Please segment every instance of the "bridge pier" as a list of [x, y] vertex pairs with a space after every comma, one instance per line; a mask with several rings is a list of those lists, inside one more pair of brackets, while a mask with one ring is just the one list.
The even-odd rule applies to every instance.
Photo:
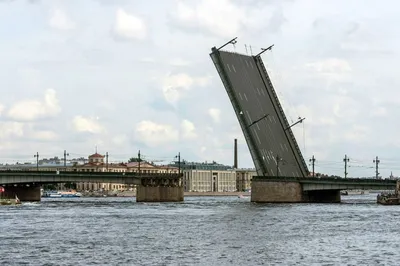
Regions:
[[4, 198], [13, 199], [17, 196], [22, 202], [27, 201], [40, 201], [41, 199], [41, 186], [39, 185], [27, 185], [23, 185], [9, 186], [5, 186], [5, 190], [3, 194], [2, 192]]
[[184, 200], [184, 190], [182, 182], [182, 177], [143, 177], [141, 180], [141, 184], [137, 187], [136, 200], [138, 202], [179, 202]]
[[304, 203], [308, 202], [319, 203], [341, 203], [340, 189], [315, 190], [307, 191], [303, 191], [303, 185], [294, 179], [288, 179], [282, 178], [281, 182], [278, 178], [272, 179], [265, 179], [262, 177], [253, 177], [251, 193], [251, 201], [261, 203]]

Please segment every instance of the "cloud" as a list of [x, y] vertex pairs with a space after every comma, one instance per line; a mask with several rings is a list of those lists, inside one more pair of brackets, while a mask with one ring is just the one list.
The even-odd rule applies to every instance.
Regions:
[[150, 147], [157, 147], [160, 145], [170, 144], [169, 145], [178, 141], [179, 131], [171, 125], [165, 124], [159, 124], [149, 120], [145, 120], [138, 123], [135, 128], [135, 133], [136, 141], [141, 142]]
[[181, 125], [182, 130], [183, 138], [188, 139], [194, 139], [197, 137], [196, 130], [195, 126], [194, 125], [191, 121], [187, 120], [183, 120], [181, 124]]
[[56, 96], [56, 91], [53, 89], [47, 89], [45, 93], [44, 101], [34, 100], [23, 100], [15, 104], [9, 109], [8, 113], [8, 117], [9, 117], [15, 120], [28, 121], [32, 121], [40, 118], [53, 117], [57, 115], [61, 110], [58, 100]]
[[215, 108], [210, 108], [208, 111], [208, 113], [214, 122], [215, 123], [219, 123], [220, 121], [220, 115], [221, 111], [219, 109]]
[[326, 59], [306, 64], [306, 67], [313, 69], [313, 70], [322, 74], [328, 75], [346, 73], [351, 71], [352, 70], [350, 66], [349, 62], [343, 59], [333, 58], [328, 58], [330, 59]]
[[67, 15], [63, 10], [57, 8], [52, 10], [51, 9], [51, 13], [49, 21], [49, 25], [53, 28], [59, 30], [71, 30], [75, 28], [77, 26], [76, 25]]
[[120, 7], [116, 12], [116, 16], [114, 25], [113, 29], [113, 33], [118, 37], [124, 39], [133, 40], [135, 39], [140, 40], [144, 40], [147, 35], [147, 29], [144, 21], [140, 18], [128, 13]]
[[1, 104], [0, 105], [0, 116], [1, 116], [5, 108], [5, 106]]
[[3, 139], [11, 137], [20, 137], [24, 136], [24, 123], [18, 122], [12, 122], [9, 121], [5, 122], [0, 122], [0, 139]]
[[177, 5], [172, 14], [173, 22], [183, 29], [200, 30], [222, 38], [231, 38], [238, 35], [244, 35], [241, 33], [247, 33], [251, 30], [257, 32], [261, 30], [271, 33], [275, 33], [280, 31], [281, 27], [287, 20], [283, 15], [283, 11], [279, 4], [276, 5], [264, 2], [258, 6], [242, 2], [227, 0], [211, 1], [213, 0], [199, 0], [193, 5], [188, 3], [188, 1], [178, 1]]
[[179, 101], [182, 96], [182, 94], [185, 90], [189, 90], [192, 86], [204, 86], [208, 84], [210, 79], [209, 77], [192, 77], [185, 73], [181, 73], [173, 75], [170, 74], [163, 78], [163, 86], [162, 88], [164, 97], [167, 102], [174, 105]]
[[115, 136], [112, 139], [112, 141], [114, 144], [119, 146], [126, 145], [127, 141], [128, 141], [128, 137], [124, 134], [119, 134]]
[[230, 0], [222, 0], [216, 1], [202, 0], [192, 7], [185, 2], [179, 1], [176, 9], [173, 15], [178, 22], [186, 27], [193, 28], [201, 28], [221, 37], [232, 37], [238, 33], [242, 26], [242, 22], [246, 17], [246, 16], [242, 9], [235, 5]]
[[30, 137], [31, 137], [38, 140], [49, 141], [53, 141], [58, 139], [58, 135], [54, 132], [50, 130], [41, 130], [37, 131], [33, 131], [30, 135]]
[[74, 130], [78, 132], [87, 132], [95, 134], [98, 134], [104, 132], [104, 128], [103, 127], [100, 123], [96, 121], [96, 119], [85, 117], [78, 115], [73, 118], [72, 123]]

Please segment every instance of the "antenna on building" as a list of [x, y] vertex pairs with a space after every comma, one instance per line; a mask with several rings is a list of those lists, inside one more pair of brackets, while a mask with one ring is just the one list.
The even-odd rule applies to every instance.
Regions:
[[97, 144], [95, 147], [95, 153], [97, 153]]

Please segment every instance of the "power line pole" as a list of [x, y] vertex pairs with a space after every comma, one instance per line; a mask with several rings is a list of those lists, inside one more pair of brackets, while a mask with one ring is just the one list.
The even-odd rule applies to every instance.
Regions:
[[349, 159], [346, 154], [345, 157], [343, 160], [345, 164], [345, 170], [344, 175], [345, 173], [345, 178], [347, 178], [347, 173], [348, 175], [347, 170], [347, 164], [349, 161]]
[[379, 178], [378, 165], [380, 163], [380, 159], [379, 161], [378, 157], [377, 155], [375, 160], [373, 160], [373, 163], [375, 163], [376, 169], [376, 179], [378, 179]]
[[64, 167], [66, 167], [66, 157], [69, 156], [69, 153], [66, 152], [66, 150], [64, 150]]
[[174, 157], [177, 158], [178, 158], [178, 172], [179, 176], [181, 172], [181, 168], [180, 165], [181, 161], [180, 158], [181, 160], [180, 151], [177, 156]]
[[39, 162], [39, 155], [37, 151], [36, 155], [33, 156], [36, 158], [36, 168], [38, 172], [39, 170], [39, 166], [38, 168]]
[[138, 171], [140, 175], [140, 169], [141, 157], [140, 159], [141, 156], [140, 151], [139, 149], [138, 156]]
[[108, 156], [109, 156], [107, 151], [106, 154], [106, 170], [108, 173]]
[[312, 163], [312, 176], [315, 177], [315, 164], [316, 158], [315, 160], [314, 154], [311, 159], [308, 160]]

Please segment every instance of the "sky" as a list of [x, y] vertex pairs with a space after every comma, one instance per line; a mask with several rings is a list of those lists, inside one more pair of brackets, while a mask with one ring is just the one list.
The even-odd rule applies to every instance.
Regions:
[[374, 160], [378, 155], [380, 176], [400, 175], [400, 124], [395, 117], [400, 111], [400, 77], [398, 68], [400, 39], [398, 9], [400, 5], [397, 1], [386, 1], [384, 5], [372, 0], [275, 0], [185, 0], [155, 0], [151, 1], [127, 0], [0, 0], [0, 162], [34, 161], [36, 152], [43, 158], [63, 155], [65, 149], [71, 158], [87, 156], [97, 151], [103, 154], [108, 152], [110, 161], [124, 161], [140, 152], [146, 160], [170, 163], [179, 152], [182, 159], [190, 161], [212, 161], [232, 165], [234, 137], [238, 139], [239, 151], [239, 167], [250, 168], [254, 166], [238, 122], [221, 81], [209, 56], [212, 47], [221, 45], [237, 36], [236, 46], [228, 45], [227, 50], [250, 54], [257, 54], [261, 48], [274, 44], [273, 49], [262, 56], [290, 123], [300, 117], [305, 117], [304, 123], [292, 127], [306, 162], [315, 155], [315, 171], [344, 176], [344, 155], [349, 157], [348, 177], [375, 176]]

